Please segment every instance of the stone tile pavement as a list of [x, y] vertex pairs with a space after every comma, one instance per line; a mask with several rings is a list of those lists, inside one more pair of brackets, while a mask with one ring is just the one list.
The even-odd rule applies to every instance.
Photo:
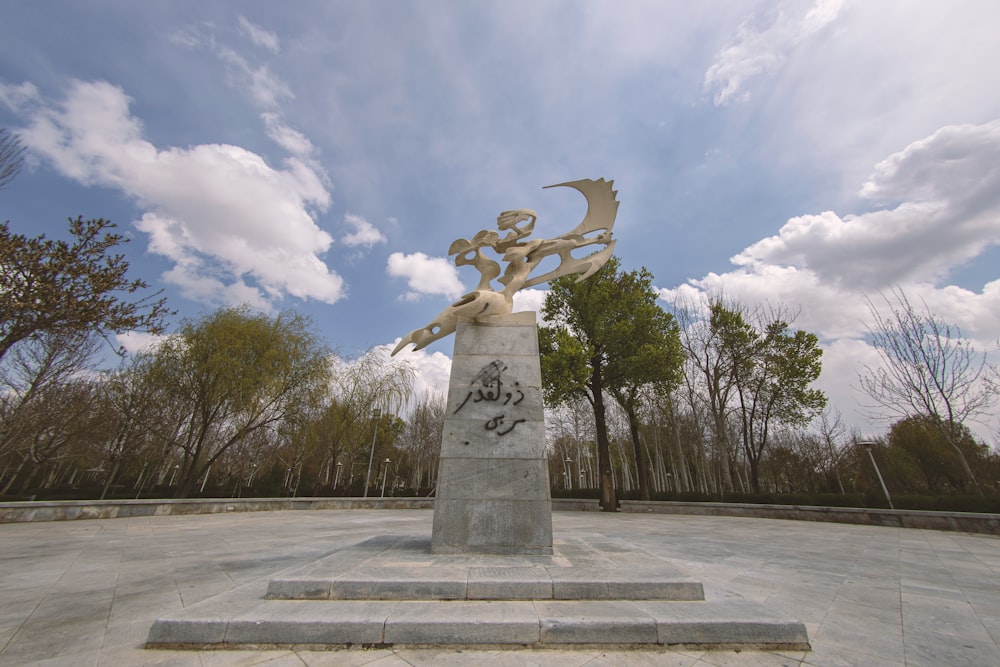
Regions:
[[151, 623], [159, 616], [379, 535], [428, 537], [433, 513], [426, 510], [346, 510], [149, 517], [0, 525], [0, 665], [100, 665], [283, 666], [371, 665], [381, 667], [413, 665], [544, 665], [548, 666], [665, 665], [669, 667], [905, 665], [989, 667], [1000, 662], [1000, 537], [895, 528], [760, 519], [641, 514], [555, 513], [553, 519], [554, 536], [631, 545], [664, 558], [685, 575], [703, 582], [707, 601], [751, 600], [805, 622], [813, 648], [811, 652], [709, 651], [673, 649], [611, 650], [487, 650], [397, 647], [371, 650], [151, 651], [142, 648]]

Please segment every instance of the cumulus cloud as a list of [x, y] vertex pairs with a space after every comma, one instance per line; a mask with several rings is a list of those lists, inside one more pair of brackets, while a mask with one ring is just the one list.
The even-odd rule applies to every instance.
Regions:
[[414, 351], [412, 346], [408, 346], [395, 355], [391, 356], [392, 351], [402, 338], [397, 338], [393, 343], [377, 346], [374, 350], [392, 363], [406, 363], [413, 367], [416, 372], [410, 400], [403, 412], [407, 412], [424, 398], [437, 395], [442, 396], [447, 396], [452, 361], [450, 357], [440, 352], [429, 352], [425, 349]]
[[548, 291], [539, 289], [526, 289], [516, 292], [513, 296], [513, 312], [531, 311], [540, 312]]
[[[756, 17], [746, 20], [740, 25], [734, 40], [719, 53], [703, 78], [705, 90], [715, 91], [714, 102], [718, 107], [739, 99], [745, 99], [750, 93], [739, 94], [746, 81], [760, 74], [770, 74], [781, 68], [790, 52], [803, 41], [821, 30], [836, 19], [843, 6], [843, 0], [816, 0], [813, 6], [802, 15], [799, 3], [786, 2], [771, 12], [769, 17], [763, 19]], [[754, 22], [766, 22], [765, 27], [760, 27]]]
[[775, 235], [754, 243], [732, 259], [737, 269], [723, 274], [712, 273], [672, 289], [660, 289], [661, 298], [671, 303], [703, 304], [706, 298], [720, 296], [749, 305], [779, 303], [801, 310], [795, 326], [817, 333], [824, 341], [824, 372], [819, 384], [840, 406], [857, 402], [858, 396], [847, 388], [855, 384], [862, 363], [878, 366], [877, 353], [865, 340], [871, 318], [869, 299], [875, 307], [884, 306], [878, 293], [901, 287], [913, 304], [922, 304], [944, 321], [957, 326], [979, 350], [995, 350], [996, 331], [1000, 331], [1000, 279], [987, 282], [980, 292], [945, 283], [949, 271], [982, 253], [986, 247], [1000, 243], [1000, 120], [983, 124], [944, 127], [880, 162], [860, 191], [860, 197], [889, 207], [844, 217], [832, 212], [791, 218]]
[[343, 238], [342, 241], [346, 246], [364, 246], [370, 248], [377, 243], [384, 243], [388, 241], [385, 235], [374, 226], [362, 217], [351, 213], [347, 213], [344, 218], [345, 222], [354, 230]]
[[390, 276], [403, 278], [407, 280], [410, 291], [404, 296], [408, 300], [415, 300], [424, 295], [442, 295], [450, 299], [455, 299], [463, 293], [465, 289], [458, 277], [456, 267], [447, 259], [429, 256], [420, 252], [409, 254], [394, 251], [387, 260], [387, 271]]
[[168, 336], [156, 335], [145, 332], [133, 331], [118, 334], [116, 334], [115, 338], [120, 347], [130, 354], [134, 354], [150, 350], [154, 348]]
[[800, 325], [831, 339], [863, 335], [867, 311], [863, 296], [900, 285], [971, 334], [997, 331], [997, 284], [989, 283], [980, 294], [954, 286], [941, 285], [950, 270], [982, 253], [987, 246], [1000, 242], [1000, 120], [984, 124], [945, 127], [899, 151], [878, 164], [859, 193], [865, 199], [893, 206], [855, 215], [839, 215], [833, 212], [793, 217], [773, 236], [757, 241], [731, 259], [738, 269], [724, 274], [711, 273], [672, 290], [661, 290], [666, 301], [682, 297], [692, 301], [700, 294], [724, 294], [758, 304], [769, 299], [803, 307]]
[[280, 43], [276, 34], [265, 29], [260, 26], [253, 23], [241, 15], [238, 19], [239, 28], [241, 33], [249, 38], [253, 44], [266, 49], [275, 54], [280, 53]]
[[896, 207], [842, 217], [830, 212], [793, 218], [782, 227], [778, 234], [755, 243], [733, 258], [734, 263], [752, 269], [771, 265], [789, 266], [812, 272], [820, 281], [860, 289], [881, 289], [897, 283], [937, 281], [945, 277], [950, 269], [980, 254], [988, 245], [1000, 242], [1000, 120], [985, 124], [945, 127], [879, 163], [859, 194], [872, 201], [897, 203]]
[[35, 152], [49, 159], [59, 172], [83, 184], [117, 188], [148, 210], [135, 225], [150, 236], [149, 250], [175, 262], [164, 278], [182, 287], [189, 296], [208, 302], [267, 304], [285, 294], [332, 303], [343, 297], [343, 280], [319, 259], [334, 240], [315, 224], [314, 212], [326, 210], [331, 201], [322, 175], [300, 158], [288, 158], [281, 169], [272, 168], [258, 155], [237, 146], [212, 144], [160, 149], [143, 138], [141, 122], [129, 113], [129, 97], [119, 88], [105, 82], [74, 82], [62, 103], [40, 107], [20, 136]]

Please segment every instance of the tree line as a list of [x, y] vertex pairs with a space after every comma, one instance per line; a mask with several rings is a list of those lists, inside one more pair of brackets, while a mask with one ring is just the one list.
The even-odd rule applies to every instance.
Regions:
[[[166, 332], [171, 313], [161, 294], [131, 277], [119, 247], [127, 241], [108, 220], [70, 219], [68, 241], [18, 235], [0, 224], [0, 497], [245, 495], [433, 494], [446, 407], [444, 396], [412, 396], [414, 369], [376, 349], [350, 360], [338, 356], [305, 318], [292, 311], [267, 316], [245, 307], [225, 307]], [[599, 272], [580, 284], [568, 277], [551, 282], [539, 334], [553, 493], [596, 494], [605, 510], [615, 511], [620, 497], [730, 497], [736, 494], [849, 494], [878, 492], [874, 460], [890, 489], [913, 494], [997, 494], [1000, 468], [996, 451], [974, 437], [968, 425], [989, 415], [997, 399], [997, 372], [959, 331], [896, 289], [869, 304], [873, 322], [868, 334], [883, 363], [865, 368], [858, 380], [872, 411], [892, 420], [888, 433], [863, 447], [861, 434], [848, 432], [815, 385], [823, 366], [818, 336], [793, 327], [796, 312], [780, 304], [751, 307], [719, 296], [661, 307], [649, 270], [624, 271], [614, 257]], [[109, 370], [99, 364], [115, 334], [139, 331], [154, 334], [159, 342], [131, 356], [119, 349], [120, 364]], [[0, 133], [0, 190], [17, 174], [23, 150], [14, 136]]]

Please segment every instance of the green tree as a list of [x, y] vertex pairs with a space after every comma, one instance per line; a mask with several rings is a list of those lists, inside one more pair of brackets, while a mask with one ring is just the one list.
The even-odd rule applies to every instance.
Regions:
[[738, 408], [737, 412], [743, 449], [749, 466], [751, 486], [754, 492], [760, 492], [760, 465], [771, 436], [771, 429], [776, 426], [805, 426], [826, 404], [825, 394], [808, 386], [820, 376], [822, 351], [815, 335], [799, 330], [790, 333], [788, 324], [779, 317], [764, 317], [760, 330], [745, 319], [742, 313], [717, 301], [711, 305], [709, 326], [717, 335], [724, 353], [730, 359]]
[[275, 317], [254, 313], [245, 307], [223, 308], [197, 321], [186, 321], [175, 335], [169, 336], [146, 356], [151, 380], [163, 395], [163, 403], [169, 407], [171, 419], [163, 420], [159, 436], [180, 452], [181, 459], [176, 497], [186, 497], [197, 482], [227, 450], [254, 437], [263, 437], [315, 407], [328, 390], [330, 375], [329, 350], [310, 329], [308, 320], [292, 312], [284, 312]]
[[387, 434], [386, 425], [394, 422], [387, 417], [395, 414], [410, 398], [416, 371], [409, 363], [388, 357], [382, 349], [374, 348], [355, 358], [336, 359], [331, 394], [318, 423], [319, 439], [324, 451], [321, 484], [328, 485], [335, 480], [335, 465], [340, 462], [352, 467], [359, 462], [367, 463], [375, 457], [372, 442], [389, 442], [384, 438], [379, 438], [379, 433]]
[[[888, 437], [890, 452], [897, 450], [904, 452], [911, 458], [923, 481], [922, 488], [915, 490], [935, 492], [965, 490], [971, 483], [949, 439], [942, 431], [935, 418], [920, 415], [902, 419], [892, 425]], [[965, 460], [979, 467], [985, 462], [989, 451], [986, 447], [977, 443], [970, 431], [965, 426], [956, 426], [948, 430], [957, 435], [956, 440]]]
[[144, 281], [127, 277], [129, 265], [122, 254], [114, 254], [114, 250], [126, 240], [122, 235], [106, 231], [114, 227], [110, 221], [99, 219], [85, 221], [80, 216], [68, 225], [73, 242], [12, 234], [7, 223], [0, 224], [0, 361], [16, 344], [42, 333], [61, 336], [74, 336], [90, 330], [101, 335], [134, 330], [162, 333], [164, 318], [170, 314], [159, 295], [133, 298], [148, 286]]
[[553, 406], [583, 397], [592, 405], [595, 420], [602, 508], [606, 511], [617, 510], [617, 497], [614, 489], [605, 399], [606, 392], [617, 399], [629, 419], [641, 494], [649, 496], [648, 458], [643, 455], [639, 434], [638, 410], [643, 388], [654, 385], [669, 389], [679, 381], [683, 358], [676, 322], [656, 304], [657, 293], [652, 289], [652, 277], [646, 269], [620, 273], [620, 261], [613, 256], [595, 275], [580, 283], [570, 276], [552, 281], [542, 309], [543, 317], [552, 325], [540, 328], [540, 345], [543, 381], [546, 401]]

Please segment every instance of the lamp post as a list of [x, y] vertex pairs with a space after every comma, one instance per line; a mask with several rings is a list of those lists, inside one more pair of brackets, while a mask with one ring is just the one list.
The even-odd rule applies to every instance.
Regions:
[[378, 426], [378, 420], [381, 414], [380, 410], [376, 408], [373, 412], [373, 416], [375, 420], [375, 424], [372, 441], [365, 486], [363, 497], [368, 498], [368, 491], [370, 480], [370, 475], [372, 467]]
[[567, 490], [572, 490], [573, 486], [573, 482], [572, 469], [573, 459], [567, 457], [564, 461], [565, 467], [566, 465], [565, 475]]
[[339, 479], [343, 465], [343, 462], [337, 462], [336, 467], [335, 479], [334, 481], [333, 488], [336, 489], [339, 482]]
[[381, 490], [381, 497], [384, 498], [385, 485], [388, 474], [388, 466], [391, 461], [388, 457], [384, 461], [384, 467], [382, 479]]
[[894, 509], [888, 489], [873, 455], [872, 448], [876, 443], [869, 441], [858, 442], [866, 450], [871, 461], [887, 501], [889, 505], [890, 509]]

